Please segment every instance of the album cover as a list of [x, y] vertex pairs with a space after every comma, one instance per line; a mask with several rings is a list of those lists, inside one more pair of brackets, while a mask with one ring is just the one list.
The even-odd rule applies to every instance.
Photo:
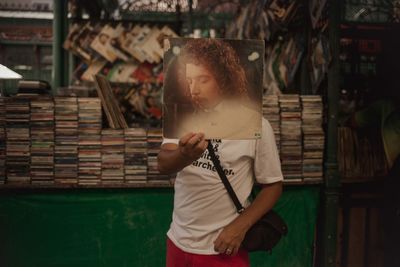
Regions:
[[152, 28], [146, 25], [144, 25], [140, 30], [139, 34], [136, 37], [134, 41], [136, 48], [145, 60], [151, 63], [155, 63], [156, 58], [153, 58], [152, 54], [150, 54], [143, 49], [143, 45], [148, 35], [152, 32]]
[[317, 28], [316, 27], [320, 18], [322, 14], [327, 1], [325, 0], [312, 0], [309, 5], [311, 22], [313, 28]]
[[138, 67], [139, 66], [134, 63], [116, 63], [108, 73], [107, 76], [110, 82], [116, 82], [127, 83], [125, 82], [132, 83], [137, 82], [137, 80], [132, 77], [132, 75]]
[[172, 29], [167, 26], [164, 26], [156, 37], [157, 44], [158, 42], [156, 53], [160, 55], [160, 57], [163, 57], [164, 51], [163, 53], [164, 45], [164, 39], [169, 38], [177, 38], [178, 36]]
[[124, 40], [121, 45], [122, 49], [127, 52], [136, 59], [140, 62], [148, 61], [148, 62], [152, 63], [153, 59], [144, 51], [143, 50], [141, 45], [144, 40], [151, 30], [148, 26], [144, 25], [145, 26], [140, 26], [136, 25], [131, 31], [126, 33], [126, 36]]
[[141, 48], [146, 54], [151, 56], [155, 63], [160, 63], [163, 57], [163, 40], [168, 37], [178, 37], [168, 26], [164, 26], [161, 30], [156, 27], [153, 28], [151, 32], [147, 35], [146, 39], [142, 42], [141, 47]]
[[257, 139], [261, 137], [262, 106], [262, 88], [264, 57], [264, 41], [260, 40], [193, 39], [188, 38], [167, 38], [164, 44], [164, 74], [165, 72], [163, 99], [163, 135], [167, 138], [180, 138], [188, 132], [203, 132], [207, 139]]
[[115, 61], [118, 57], [117, 51], [115, 49], [112, 44], [112, 40], [117, 37], [119, 33], [115, 31], [115, 29], [109, 25], [105, 25], [101, 31], [94, 39], [90, 46], [93, 49], [101, 55], [111, 63]]
[[98, 74], [104, 67], [107, 63], [107, 61], [99, 58], [99, 59], [92, 61], [84, 73], [82, 74], [81, 79], [85, 81], [94, 81], [94, 75]]
[[121, 47], [124, 51], [128, 53], [133, 57], [140, 62], [144, 62], [145, 58], [142, 52], [137, 48], [136, 43], [136, 39], [140, 33], [141, 31], [141, 26], [137, 25], [133, 27], [131, 31], [128, 31], [124, 32], [124, 36], [121, 43]]
[[162, 114], [161, 101], [161, 85], [145, 83], [147, 84], [137, 83], [130, 86], [131, 87], [121, 86], [122, 87], [114, 86], [113, 88], [113, 92], [117, 100], [121, 110], [129, 127], [161, 127], [161, 118]]
[[98, 96], [100, 98], [102, 106], [107, 118], [110, 128], [116, 129], [120, 129], [129, 128], [126, 122], [119, 106], [116, 98], [113, 92], [110, 84], [108, 80], [104, 76], [100, 75], [95, 75], [94, 78], [95, 83]]
[[63, 44], [63, 48], [67, 50], [71, 49], [74, 41], [80, 31], [81, 27], [82, 26], [74, 22], [70, 28], [69, 32]]
[[130, 58], [129, 54], [124, 51], [122, 47], [122, 44], [124, 41], [125, 40], [127, 31], [121, 23], [116, 26], [116, 27], [113, 34], [114, 38], [111, 39], [111, 42], [110, 42], [113, 48], [114, 52], [118, 58], [126, 62], [130, 60]]

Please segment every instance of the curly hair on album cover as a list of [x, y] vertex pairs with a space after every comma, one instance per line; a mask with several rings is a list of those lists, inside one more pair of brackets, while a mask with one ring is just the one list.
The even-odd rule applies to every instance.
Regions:
[[212, 73], [222, 91], [225, 96], [230, 97], [247, 96], [247, 84], [246, 75], [244, 70], [240, 63], [240, 60], [236, 52], [228, 43], [218, 39], [190, 39], [181, 49], [179, 59], [181, 64], [186, 64], [191, 63], [197, 65], [203, 65]]

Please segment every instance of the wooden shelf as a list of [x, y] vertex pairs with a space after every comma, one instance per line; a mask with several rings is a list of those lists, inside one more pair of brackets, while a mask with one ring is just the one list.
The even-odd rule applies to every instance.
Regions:
[[104, 184], [91, 185], [73, 184], [27, 184], [23, 183], [17, 184], [18, 183], [12, 184], [0, 184], [0, 190], [13, 189], [89, 189], [93, 188], [108, 189], [113, 189], [136, 188], [169, 188], [173, 186], [172, 183], [151, 182], [149, 183], [126, 183]]
[[52, 46], [52, 42], [51, 41], [49, 42], [34, 40], [29, 40], [25, 41], [19, 40], [7, 40], [1, 39], [0, 42], [1, 45], [11, 45], [9, 46], [16, 45], [29, 45], [34, 46], [32, 45], [45, 46]]
[[385, 176], [383, 176], [379, 175], [381, 176], [365, 177], [341, 177], [341, 178], [340, 182], [343, 184], [350, 184], [367, 183], [383, 181], [385, 178]]
[[[136, 189], [145, 188], [173, 188], [173, 181], [166, 181], [165, 183], [161, 182], [134, 183], [126, 183], [104, 184], [91, 185], [73, 184], [32, 184], [22, 183], [4, 184], [0, 184], [0, 191], [3, 190], [26, 189], [30, 190], [41, 189], [131, 189], [138, 188]], [[289, 181], [284, 181], [284, 186], [317, 185], [322, 184], [322, 181], [301, 181], [293, 182]]]
[[288, 186], [293, 185], [318, 185], [323, 184], [323, 181], [321, 180], [307, 180], [303, 181], [284, 181], [284, 185], [290, 185]]

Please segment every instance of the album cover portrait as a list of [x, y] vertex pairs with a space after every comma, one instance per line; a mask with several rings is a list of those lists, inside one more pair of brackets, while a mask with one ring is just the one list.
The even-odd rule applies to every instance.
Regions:
[[97, 52], [101, 55], [108, 61], [112, 63], [116, 60], [118, 56], [114, 48], [113, 47], [111, 42], [114, 37], [118, 35], [115, 34], [115, 29], [109, 25], [105, 25], [102, 29], [101, 31], [96, 37], [91, 44], [91, 48]]
[[206, 139], [229, 139], [233, 140], [248, 139], [257, 139], [261, 137], [262, 104], [262, 85], [264, 61], [264, 41], [260, 40], [191, 39], [187, 38], [167, 38], [164, 45], [164, 69], [163, 112], [163, 134], [165, 138], [180, 138], [185, 134], [191, 132], [204, 132]]

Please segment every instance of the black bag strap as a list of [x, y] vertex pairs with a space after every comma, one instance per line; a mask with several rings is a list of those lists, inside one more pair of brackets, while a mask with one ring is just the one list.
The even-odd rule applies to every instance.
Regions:
[[216, 156], [214, 152], [213, 147], [210, 140], [209, 139], [207, 149], [211, 158], [212, 161], [224, 185], [236, 207], [237, 211], [239, 214], [243, 212], [244, 208], [241, 204], [229, 181], [226, 176], [222, 168], [219, 160]]

